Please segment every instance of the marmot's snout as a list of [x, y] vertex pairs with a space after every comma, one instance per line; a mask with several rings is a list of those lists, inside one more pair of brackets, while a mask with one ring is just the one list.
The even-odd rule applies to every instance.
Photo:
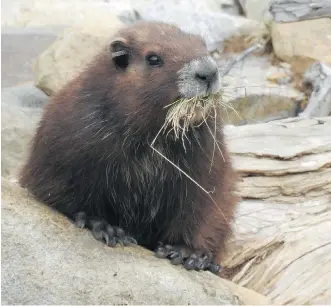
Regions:
[[217, 93], [220, 89], [220, 81], [219, 72], [217, 64], [213, 58], [209, 56], [195, 59], [185, 64], [183, 68], [178, 72], [179, 76], [179, 80], [178, 85], [181, 95], [188, 98], [196, 96], [212, 94]]

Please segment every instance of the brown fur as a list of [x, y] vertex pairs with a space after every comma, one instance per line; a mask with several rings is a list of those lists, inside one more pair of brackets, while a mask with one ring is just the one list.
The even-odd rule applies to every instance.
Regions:
[[[31, 153], [21, 175], [20, 183], [29, 189], [37, 199], [51, 206], [72, 219], [82, 210], [90, 217], [104, 220], [107, 224], [120, 227], [145, 247], [155, 250], [158, 240], [168, 244], [181, 245], [193, 250], [211, 253], [219, 258], [229, 234], [237, 199], [234, 194], [235, 177], [224, 141], [222, 126], [218, 127], [217, 138], [220, 142], [223, 156], [216, 150], [212, 167], [209, 171], [214, 148], [213, 139], [205, 125], [187, 133], [186, 153], [181, 143], [164, 135], [160, 135], [154, 146], [206, 189], [212, 191], [211, 195], [217, 204], [217, 207], [202, 190], [156, 153], [149, 146], [164, 122], [166, 113], [164, 106], [168, 105], [179, 95], [176, 83], [178, 70], [186, 63], [208, 53], [201, 37], [185, 34], [173, 26], [163, 24], [142, 22], [118, 32], [118, 38], [130, 48], [130, 63], [125, 71], [115, 69], [108, 45], [96, 58], [83, 73], [69, 83], [53, 97], [47, 106], [32, 144]], [[161, 55], [164, 61], [164, 66], [157, 68], [148, 67], [143, 57], [151, 51]], [[209, 120], [210, 129], [214, 129], [213, 120]]]

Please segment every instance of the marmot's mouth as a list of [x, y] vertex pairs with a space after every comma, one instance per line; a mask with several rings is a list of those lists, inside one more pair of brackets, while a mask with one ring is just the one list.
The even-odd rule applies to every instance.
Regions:
[[212, 94], [210, 95], [204, 95], [191, 97], [179, 96], [177, 98], [174, 102], [166, 106], [167, 112], [165, 123], [166, 126], [172, 127], [175, 133], [177, 137], [180, 131], [186, 131], [192, 127], [198, 126], [202, 123], [212, 114], [212, 110], [216, 108], [220, 102], [220, 98], [219, 94]]

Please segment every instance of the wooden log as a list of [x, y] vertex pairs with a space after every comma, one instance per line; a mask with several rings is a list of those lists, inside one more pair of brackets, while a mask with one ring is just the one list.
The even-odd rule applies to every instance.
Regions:
[[228, 246], [227, 258], [223, 263], [225, 272], [235, 283], [263, 294], [272, 299], [274, 305], [292, 304], [297, 305], [331, 304], [331, 183], [331, 117], [307, 119], [297, 117], [273, 122], [239, 127], [229, 126], [225, 128], [227, 141], [235, 167], [243, 176], [237, 190], [243, 200], [239, 205], [233, 230], [233, 236]]
[[275, 22], [282, 23], [292, 22], [299, 21], [322, 18], [331, 18], [331, 0], [272, 0], [269, 6], [269, 10]]
[[312, 85], [313, 89], [311, 96], [305, 110], [298, 116], [307, 118], [312, 117], [322, 117], [331, 115], [331, 67], [323, 63], [316, 62], [305, 72], [304, 79], [304, 84], [308, 85]]

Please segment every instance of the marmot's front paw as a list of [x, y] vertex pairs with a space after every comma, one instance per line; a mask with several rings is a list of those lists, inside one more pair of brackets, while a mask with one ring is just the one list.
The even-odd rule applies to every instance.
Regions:
[[132, 244], [137, 244], [137, 241], [132, 237], [126, 234], [124, 230], [119, 227], [112, 226], [101, 219], [95, 218], [90, 218], [83, 212], [79, 212], [75, 217], [75, 223], [77, 227], [82, 228], [86, 227], [90, 229], [95, 239], [99, 241], [102, 241], [108, 245], [108, 246], [113, 247], [119, 244], [125, 246]]
[[197, 251], [182, 245], [170, 245], [168, 244], [166, 245], [161, 244], [156, 248], [155, 253], [158, 258], [166, 258], [170, 260], [172, 264], [176, 265], [181, 264], [188, 270], [207, 270], [215, 274], [219, 272], [221, 267], [217, 264], [213, 262], [213, 256], [207, 252]]

